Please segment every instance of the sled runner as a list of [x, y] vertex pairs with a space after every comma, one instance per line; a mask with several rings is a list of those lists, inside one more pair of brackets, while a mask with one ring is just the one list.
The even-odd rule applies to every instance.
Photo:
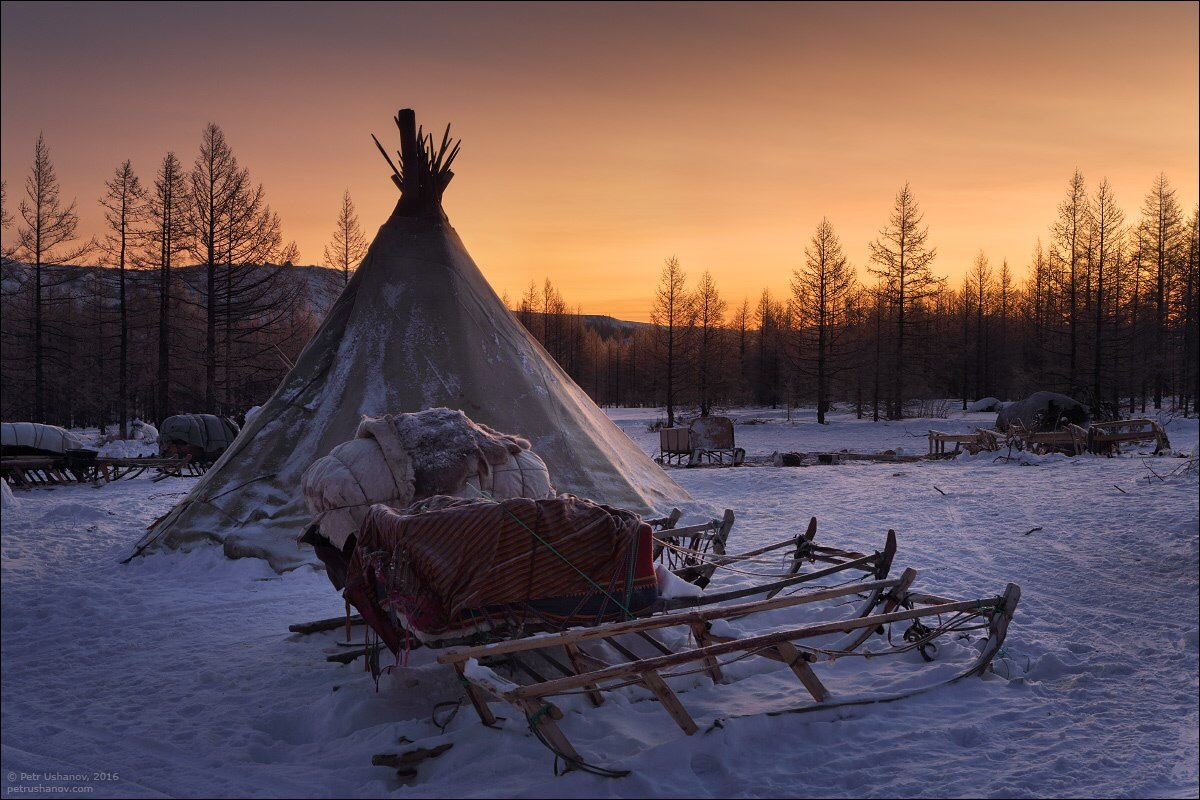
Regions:
[[[817, 705], [834, 697], [811, 666], [815, 662], [853, 655], [878, 627], [911, 621], [904, 645], [892, 648], [894, 653], [925, 647], [943, 633], [986, 627], [987, 642], [962, 677], [981, 674], [999, 651], [1020, 595], [1019, 587], [1010, 583], [1002, 595], [957, 602], [908, 592], [917, 572], [909, 569], [899, 578], [701, 610], [684, 611], [472, 647], [454, 647], [438, 655], [438, 662], [454, 667], [482, 723], [490, 726], [497, 721], [487, 702], [488, 695], [505, 701], [523, 713], [535, 734], [571, 768], [585, 763], [558, 723], [564, 715], [549, 699], [557, 695], [585, 692], [593, 705], [603, 704], [603, 692], [639, 684], [651, 692], [684, 733], [690, 736], [700, 729], [667, 679], [703, 670], [715, 684], [725, 683], [722, 662], [756, 655], [785, 663]], [[722, 635], [713, 631], [719, 622], [753, 614], [855, 595], [865, 591], [884, 603], [875, 613], [858, 614], [843, 620], [802, 625], [752, 636]], [[679, 626], [691, 631], [691, 646], [651, 656], [613, 659], [612, 654], [629, 648], [603, 648], [623, 635], [661, 632]], [[498, 674], [492, 667], [538, 653], [564, 675], [521, 685]], [[838, 641], [819, 645], [806, 643], [837, 632], [845, 635]], [[936, 626], [927, 628], [920, 620], [937, 617]], [[565, 659], [550, 655], [560, 649]]]
[[194, 460], [189, 456], [170, 458], [158, 457], [136, 458], [117, 458], [97, 457], [94, 450], [79, 453], [69, 452], [61, 456], [17, 456], [0, 458], [0, 473], [17, 489], [78, 483], [100, 484], [123, 479], [132, 479], [152, 470], [156, 481], [171, 477], [199, 477], [212, 465], [212, 461]]

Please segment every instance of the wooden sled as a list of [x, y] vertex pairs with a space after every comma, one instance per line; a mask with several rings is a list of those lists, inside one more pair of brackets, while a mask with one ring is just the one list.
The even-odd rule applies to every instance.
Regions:
[[16, 488], [27, 488], [82, 483], [98, 485], [123, 479], [133, 479], [152, 469], [155, 473], [152, 480], [159, 481], [169, 477], [197, 477], [203, 474], [212, 463], [194, 461], [190, 455], [179, 458], [152, 457], [144, 458], [83, 458], [67, 456], [17, 456], [0, 458], [0, 474]]
[[8, 480], [14, 488], [29, 488], [62, 485], [76, 483], [98, 483], [104, 479], [93, 450], [90, 456], [68, 454], [56, 456], [30, 455], [13, 456], [0, 458], [0, 476]]
[[1030, 430], [1018, 423], [1010, 426], [1005, 444], [1020, 450], [1027, 450], [1039, 455], [1054, 452], [1060, 452], [1073, 456], [1081, 455], [1087, 448], [1089, 433], [1078, 425], [1071, 423], [1059, 430], [1040, 431]]
[[1086, 434], [1086, 442], [1089, 452], [1111, 456], [1118, 452], [1121, 443], [1151, 441], [1155, 443], [1154, 455], [1170, 448], [1170, 443], [1163, 429], [1155, 419], [1129, 419], [1107, 422], [1093, 423]]
[[[805, 531], [797, 536], [740, 553], [726, 553], [726, 547], [734, 519], [732, 510], [726, 509], [723, 519], [681, 528], [674, 527], [682, 515], [678, 508], [667, 517], [648, 521], [655, 529], [655, 559], [680, 577], [702, 588], [707, 586], [718, 568], [761, 562], [767, 554], [790, 548], [792, 552], [789, 566], [782, 573], [757, 576], [771, 578], [771, 582], [749, 589], [720, 593], [718, 602], [763, 592], [772, 597], [784, 588], [854, 568], [869, 573], [879, 579], [886, 578], [896, 551], [897, 544], [894, 531], [889, 530], [884, 548], [869, 555], [815, 544], [818, 523], [815, 517], [811, 518]], [[809, 573], [799, 573], [802, 566], [818, 562], [830, 565]]]
[[110, 458], [98, 459], [107, 481], [136, 478], [149, 470], [153, 470], [155, 474], [152, 480], [157, 482], [169, 477], [200, 477], [212, 463], [195, 461], [190, 454], [182, 457]]
[[662, 563], [682, 578], [703, 588], [708, 584], [716, 567], [708, 556], [725, 556], [726, 544], [734, 522], [734, 511], [726, 509], [722, 519], [680, 528], [675, 527], [681, 516], [680, 509], [674, 508], [668, 517], [647, 521], [654, 530], [655, 539], [653, 553], [655, 561]]
[[[648, 689], [687, 736], [700, 728], [665, 679], [684, 673], [667, 672], [696, 664], [716, 685], [726, 682], [720, 658], [765, 657], [785, 663], [816, 704], [824, 703], [832, 696], [812, 667], [812, 663], [852, 654], [881, 626], [930, 618], [950, 617], [932, 628], [914, 626], [917, 636], [904, 635], [908, 643], [897, 651], [926, 646], [941, 633], [966, 629], [966, 624], [982, 617], [989, 636], [976, 661], [960, 677], [983, 674], [1001, 647], [1020, 595], [1019, 587], [1010, 583], [1003, 595], [963, 601], [951, 601], [907, 592], [917, 573], [909, 569], [899, 578], [708, 609], [682, 612], [473, 647], [456, 647], [439, 654], [438, 661], [454, 668], [483, 724], [492, 725], [497, 721], [487, 702], [488, 694], [510, 704], [525, 714], [531, 730], [572, 768], [585, 763], [558, 724], [564, 714], [548, 699], [558, 694], [584, 692], [594, 706], [603, 703], [602, 692], [636, 684]], [[853, 595], [864, 591], [886, 599], [883, 608], [843, 620], [798, 626], [754, 636], [718, 636], [713, 633], [713, 622]], [[604, 651], [628, 654], [614, 663], [600, 656], [597, 644], [616, 645], [615, 638], [632, 634], [644, 635], [681, 625], [690, 631], [694, 646], [639, 658], [623, 646]], [[563, 674], [557, 678], [535, 677], [532, 683], [521, 685], [500, 676], [491, 667], [505, 661], [513, 663], [536, 654]], [[845, 634], [836, 643], [813, 647], [800, 642], [836, 633]]]
[[[721, 543], [722, 554], [705, 555], [703, 561], [699, 560], [704, 551], [696, 549], [684, 550], [687, 561], [675, 572], [685, 578], [702, 573], [709, 578], [718, 569], [730, 567], [785, 548], [791, 548], [790, 565], [781, 573], [768, 575], [769, 580], [751, 586], [681, 598], [660, 598], [639, 616], [645, 616], [724, 603], [758, 595], [771, 599], [786, 589], [801, 590], [805, 584], [847, 571], [858, 571], [878, 581], [887, 578], [897, 551], [896, 534], [889, 530], [882, 550], [866, 554], [814, 544], [817, 527], [816, 518], [811, 518], [805, 531], [795, 537], [741, 553], [723, 554], [723, 544], [733, 523], [733, 511], [727, 510], [722, 520], [676, 529], [666, 529], [682, 535], [687, 541], [704, 543], [714, 540]], [[303, 635], [345, 627], [347, 644], [351, 641], [350, 626], [364, 624], [361, 616], [352, 614], [347, 606], [347, 615], [291, 625], [289, 631]], [[503, 631], [493, 630], [486, 633], [429, 642], [427, 646], [439, 648], [471, 644], [480, 635], [492, 636], [503, 635]], [[370, 655], [378, 652], [378, 644], [365, 644], [354, 652], [337, 652], [328, 656], [327, 660], [345, 663], [365, 654]], [[866, 592], [862, 614], [868, 613], [881, 602], [882, 590], [864, 590], [861, 584], [859, 589]], [[669, 525], [678, 521], [680, 513], [677, 508], [668, 518], [648, 521], [653, 525]], [[548, 630], [535, 624], [526, 624], [522, 632], [530, 634]], [[826, 565], [809, 572], [800, 572], [802, 566], [819, 562]], [[415, 636], [409, 644], [413, 647], [424, 646]], [[664, 541], [664, 552], [670, 551]]]
[[[929, 456], [954, 456], [964, 449], [972, 455], [981, 451], [995, 451], [1000, 448], [1004, 434], [998, 431], [984, 428], [976, 428], [973, 433], [949, 433], [930, 429], [928, 433], [929, 447]], [[947, 454], [946, 444], [954, 444], [953, 449]]]
[[719, 466], [741, 466], [745, 461], [745, 449], [735, 446], [732, 420], [725, 417], [710, 417], [696, 419], [686, 428], [660, 428], [660, 451], [655, 461], [663, 465], [685, 465], [689, 467], [701, 466], [706, 463]]
[[[577, 623], [573, 628], [521, 624], [515, 628], [493, 628], [482, 634], [488, 638], [507, 635], [514, 638], [480, 644], [480, 638], [426, 642], [426, 646], [441, 648], [436, 660], [454, 669], [482, 723], [497, 723], [488, 698], [503, 700], [522, 712], [535, 735], [569, 766], [592, 770], [558, 724], [564, 715], [551, 699], [558, 694], [584, 694], [595, 707], [604, 703], [604, 692], [632, 685], [645, 687], [687, 735], [700, 728], [668, 680], [692, 673], [705, 673], [716, 686], [730, 680], [723, 667], [735, 660], [763, 657], [786, 665], [812, 701], [800, 708], [790, 704], [779, 711], [798, 711], [838, 705], [813, 666], [852, 655], [873, 657], [919, 650], [928, 661], [927, 649], [944, 634], [986, 628], [987, 638], [968, 668], [953, 680], [984, 673], [999, 651], [1020, 595], [1019, 587], [1010, 583], [1002, 595], [960, 601], [912, 591], [917, 572], [907, 568], [899, 578], [888, 577], [897, 549], [895, 532], [889, 531], [884, 548], [871, 554], [816, 544], [816, 518], [798, 536], [740, 553], [707, 551], [704, 560], [679, 568], [732, 569], [773, 553], [787, 556], [787, 565], [767, 583], [692, 597], [662, 598], [623, 621]], [[836, 619], [788, 625], [762, 633], [739, 634], [727, 622], [763, 612], [776, 612], [819, 602], [841, 600], [821, 612], [826, 616], [844, 606], [850, 609]], [[366, 654], [367, 669], [377, 673], [381, 646], [368, 632], [360, 645], [350, 643], [352, 622], [348, 616], [291, 628], [297, 634], [346, 626], [346, 648], [327, 659], [347, 663]], [[723, 547], [732, 523], [732, 511], [723, 520], [677, 529], [678, 513], [657, 521], [662, 539], [720, 538]], [[834, 586], [803, 586], [819, 579], [848, 572], [860, 572], [864, 578]], [[864, 650], [875, 634], [887, 632], [887, 638]], [[889, 628], [897, 622], [909, 626], [897, 637]]]

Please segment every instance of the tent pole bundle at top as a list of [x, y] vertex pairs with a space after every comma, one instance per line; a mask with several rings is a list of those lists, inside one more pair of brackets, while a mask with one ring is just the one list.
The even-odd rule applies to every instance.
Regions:
[[506, 308], [471, 258], [442, 208], [442, 196], [454, 174], [450, 169], [460, 148], [447, 127], [439, 143], [417, 126], [414, 111], [405, 108], [394, 117], [401, 139], [395, 161], [375, 138], [402, 195], [343, 292], [280, 386], [217, 462], [178, 505], [152, 527], [134, 552], [165, 548], [187, 549], [208, 542], [220, 543], [229, 557], [264, 557], [278, 572], [316, 561], [312, 552], [294, 541], [310, 520], [300, 488], [300, 475], [314, 461], [353, 437], [361, 418], [447, 406], [493, 428], [527, 437], [545, 462], [558, 490], [643, 514], [665, 514], [674, 506], [708, 515], [593, 403]]

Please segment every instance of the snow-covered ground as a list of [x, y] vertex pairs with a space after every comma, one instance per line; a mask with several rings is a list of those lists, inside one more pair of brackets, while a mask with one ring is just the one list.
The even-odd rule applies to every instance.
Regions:
[[[88, 792], [94, 796], [739, 797], [1147, 796], [1196, 797], [1200, 792], [1200, 687], [1198, 683], [1200, 528], [1196, 475], [1183, 473], [1184, 459], [1149, 456], [1132, 448], [1119, 458], [1059, 456], [1005, 462], [990, 454], [936, 462], [685, 469], [670, 472], [696, 499], [737, 511], [731, 546], [740, 550], [790, 537], [816, 515], [819, 543], [875, 550], [892, 527], [901, 539], [896, 568], [915, 567], [922, 590], [963, 598], [996, 595], [1009, 581], [1020, 584], [1023, 596], [995, 673], [889, 703], [835, 706], [806, 713], [768, 713], [812, 704], [785, 666], [761, 658], [730, 665], [730, 684], [714, 688], [702, 675], [671, 680], [701, 731], [687, 738], [642, 688], [620, 689], [599, 709], [577, 696], [562, 698], [563, 730], [590, 761], [631, 773], [623, 778], [552, 774], [553, 760], [513, 710], [497, 702], [498, 730], [483, 727], [468, 704], [450, 716], [461, 694], [452, 672], [419, 649], [376, 685], [361, 665], [326, 663], [342, 634], [291, 635], [288, 624], [341, 614], [342, 602], [322, 574], [309, 569], [276, 576], [261, 560], [226, 561], [217, 549], [154, 555], [120, 565], [146, 526], [182, 496], [193, 478], [16, 492], [17, 506], [4, 506], [2, 528], [2, 784], [5, 797]], [[735, 410], [737, 440], [755, 463], [778, 451], [925, 452], [927, 429], [964, 430], [994, 421], [994, 415], [953, 412], [950, 418], [873, 424], [839, 413], [824, 427], [803, 410], [789, 424], [777, 410]], [[947, 680], [973, 655], [972, 641], [945, 641], [937, 661], [925, 665], [917, 654], [816, 665], [835, 703], [892, 696]], [[454, 745], [404, 783], [370, 757], [444, 743]], [[647, 429], [662, 411], [618, 408], [609, 415], [649, 453], [657, 452], [657, 434]], [[1178, 452], [1197, 446], [1197, 420], [1174, 418], [1165, 427]], [[736, 622], [743, 629], [813, 618], [778, 614]], [[722, 586], [747, 582], [754, 576], [730, 575]], [[876, 636], [868, 648], [887, 649], [886, 639]]]

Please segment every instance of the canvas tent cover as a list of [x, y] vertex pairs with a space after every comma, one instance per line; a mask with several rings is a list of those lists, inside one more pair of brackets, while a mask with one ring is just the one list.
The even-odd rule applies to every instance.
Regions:
[[[421, 162], [415, 122], [404, 110], [398, 117], [405, 163], [392, 179], [405, 188], [394, 212], [378, 232], [362, 262], [319, 329], [268, 402], [182, 502], [147, 534], [135, 552], [161, 546], [183, 548], [205, 541], [221, 541], [227, 556], [263, 556], [279, 571], [315, 561], [315, 555], [294, 542], [310, 521], [301, 490], [301, 474], [311, 463], [353, 437], [363, 416], [442, 407], [461, 410], [474, 421], [528, 438], [548, 468], [557, 489], [640, 513], [667, 513], [673, 505], [708, 517], [712, 509], [696, 507], [689, 496], [602, 412], [517, 321], [493, 291], [441, 210], [440, 192], [449, 179], [442, 167]], [[430, 175], [443, 177], [429, 188]]]
[[67, 450], [84, 449], [85, 445], [81, 439], [74, 434], [60, 427], [38, 423], [24, 422], [0, 424], [0, 444], [6, 452], [17, 451], [36, 451], [52, 454], [64, 454]]

